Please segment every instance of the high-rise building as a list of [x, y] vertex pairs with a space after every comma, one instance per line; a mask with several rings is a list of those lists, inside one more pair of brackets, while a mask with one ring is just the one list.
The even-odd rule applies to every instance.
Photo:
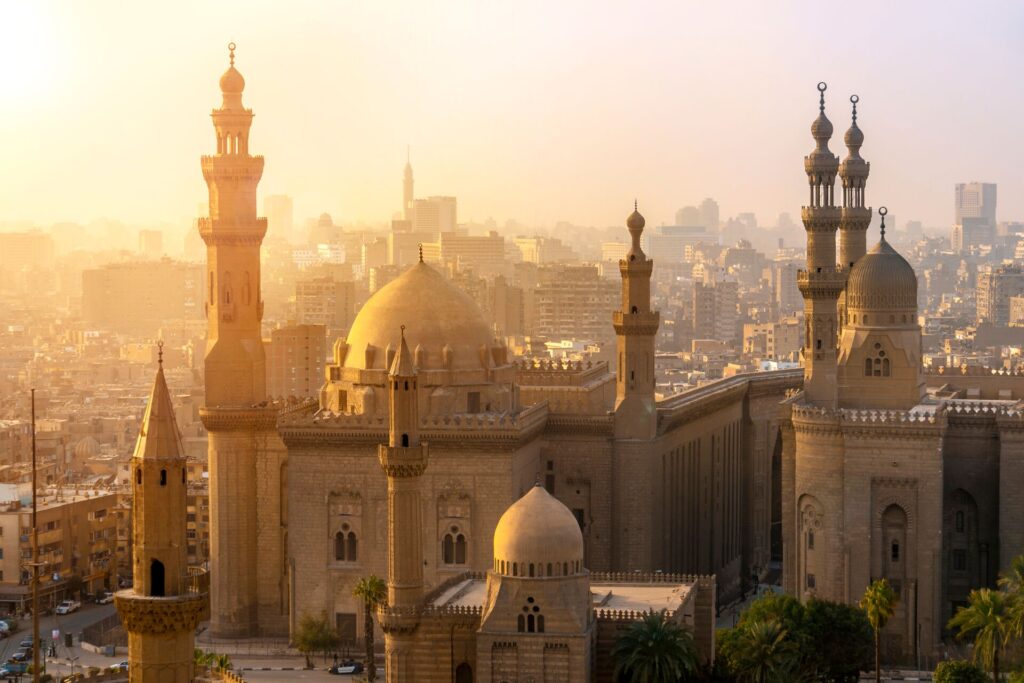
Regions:
[[267, 383], [269, 396], [285, 398], [292, 397], [303, 398], [316, 397], [324, 380], [324, 370], [327, 353], [326, 336], [326, 327], [321, 324], [299, 324], [281, 327], [271, 331], [270, 340], [266, 344], [267, 368]]
[[520, 253], [522, 261], [539, 264], [575, 261], [577, 256], [570, 246], [563, 243], [560, 239], [547, 237], [535, 236], [531, 237], [514, 237], [514, 244]]
[[173, 261], [165, 258], [158, 261], [138, 261], [109, 264], [99, 268], [82, 271], [82, 318], [89, 325], [123, 333], [153, 333], [161, 325], [170, 320], [197, 319], [202, 316], [206, 294], [203, 265]]
[[690, 206], [686, 206], [676, 211], [675, 220], [676, 225], [690, 227], [704, 227], [702, 219], [701, 211], [698, 207]]
[[505, 250], [505, 239], [495, 231], [491, 231], [486, 235], [466, 235], [448, 232], [440, 234], [440, 260], [445, 263], [454, 263], [461, 269], [470, 268], [478, 274], [487, 277], [506, 271]]
[[737, 343], [739, 318], [738, 307], [739, 303], [738, 284], [734, 277], [721, 273], [714, 273], [703, 282], [695, 282], [693, 293], [693, 339], [715, 339], [729, 343]]
[[608, 312], [614, 309], [621, 287], [614, 282], [601, 277], [597, 267], [590, 265], [550, 265], [539, 269], [539, 279], [534, 295], [535, 319], [532, 334], [552, 340], [572, 339], [583, 340], [610, 341], [611, 333], [607, 324]]
[[496, 333], [499, 337], [506, 336], [522, 335], [526, 332], [524, 300], [524, 292], [522, 288], [509, 283], [503, 275], [497, 275], [488, 290], [488, 307]]
[[699, 208], [699, 224], [706, 228], [710, 232], [714, 233], [718, 230], [720, 219], [719, 207], [716, 201], [711, 198], [705, 198], [702, 202]]
[[294, 241], [294, 219], [293, 198], [287, 195], [279, 194], [265, 197], [263, 205], [268, 227], [267, 235], [279, 240]]
[[997, 194], [997, 185], [993, 183], [969, 182], [955, 185], [955, 210], [954, 223], [951, 234], [951, 248], [957, 252], [963, 252], [982, 244], [991, 244], [994, 238], [997, 224], [996, 214]]
[[355, 314], [356, 305], [355, 283], [349, 280], [339, 280], [332, 277], [316, 277], [297, 280], [295, 292], [297, 319], [299, 323], [309, 325], [320, 325], [325, 326], [327, 337], [334, 338], [345, 336]]
[[1024, 269], [1018, 265], [998, 266], [1000, 267], [982, 266], [977, 275], [976, 295], [977, 317], [978, 322], [987, 322], [999, 325], [1006, 325], [1010, 323], [1010, 301], [1012, 297], [1024, 296]]
[[163, 231], [147, 229], [145, 230], [140, 230], [138, 234], [138, 250], [139, 254], [146, 258], [151, 258], [155, 259], [163, 256]]
[[413, 199], [412, 218], [413, 232], [430, 234], [434, 235], [447, 232], [455, 232], [457, 227], [457, 198], [450, 196], [434, 196], [424, 199]]

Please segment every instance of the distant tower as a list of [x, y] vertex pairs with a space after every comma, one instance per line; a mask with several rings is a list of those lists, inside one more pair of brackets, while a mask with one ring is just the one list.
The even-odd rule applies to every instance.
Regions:
[[413, 173], [409, 152], [409, 148], [407, 146], [407, 162], [404, 169], [403, 186], [403, 219], [408, 221], [412, 219], [412, 210], [414, 199], [414, 195], [413, 184], [414, 186]]
[[816, 142], [816, 149], [803, 160], [809, 183], [809, 204], [802, 208], [802, 218], [807, 235], [807, 269], [798, 273], [798, 284], [805, 303], [805, 342], [802, 354], [804, 369], [804, 391], [808, 402], [825, 407], [836, 407], [837, 344], [838, 330], [837, 300], [844, 285], [844, 276], [836, 267], [836, 232], [841, 219], [841, 211], [834, 203], [834, 185], [840, 160], [827, 148], [833, 132], [833, 126], [825, 115], [824, 93], [827, 87], [825, 83], [819, 83], [820, 101], [819, 115], [812, 124], [811, 133]]
[[193, 679], [194, 631], [199, 622], [208, 617], [208, 595], [198, 576], [190, 577], [186, 563], [186, 464], [163, 371], [161, 349], [159, 367], [131, 463], [133, 484], [133, 588], [118, 592], [114, 599], [129, 638], [129, 678], [132, 683], [187, 683]]
[[388, 379], [389, 411], [389, 444], [379, 446], [379, 461], [388, 481], [388, 606], [380, 619], [386, 638], [386, 680], [390, 683], [411, 683], [414, 679], [411, 659], [412, 635], [419, 623], [415, 612], [422, 596], [423, 585], [422, 510], [419, 479], [426, 469], [428, 459], [427, 444], [419, 442], [418, 378], [411, 353], [405, 339], [403, 326], [399, 350], [390, 367]]
[[257, 556], [257, 484], [255, 431], [262, 421], [271, 430], [275, 422], [272, 412], [253, 407], [266, 399], [265, 355], [261, 332], [263, 305], [261, 298], [260, 246], [267, 229], [266, 219], [257, 217], [256, 188], [262, 174], [264, 157], [249, 155], [249, 131], [254, 113], [242, 106], [243, 78], [234, 66], [234, 45], [230, 44], [230, 68], [221, 76], [222, 107], [211, 112], [217, 140], [216, 155], [202, 157], [202, 170], [209, 189], [209, 217], [199, 219], [199, 232], [207, 246], [208, 296], [205, 304], [208, 327], [205, 361], [205, 409], [200, 413], [208, 433], [211, 522], [212, 633], [217, 636], [254, 636], [257, 622], [257, 565], [269, 561], [265, 549]]
[[647, 258], [641, 247], [641, 236], [646, 222], [636, 209], [627, 219], [627, 226], [632, 239], [631, 248], [619, 263], [622, 280], [622, 308], [613, 312], [613, 323], [617, 338], [615, 425], [616, 437], [624, 439], [652, 439], [656, 434], [655, 381], [655, 338], [660, 322], [659, 312], [651, 310], [650, 284], [653, 268], [653, 260]]

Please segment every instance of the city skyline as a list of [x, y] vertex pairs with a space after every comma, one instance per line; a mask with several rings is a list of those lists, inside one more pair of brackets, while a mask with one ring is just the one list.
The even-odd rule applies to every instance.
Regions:
[[[951, 223], [950, 188], [968, 179], [1000, 184], [1000, 220], [1022, 215], [1021, 181], [1004, 149], [1018, 138], [1011, 118], [1022, 96], [1004, 85], [1000, 66], [1020, 53], [1014, 36], [1024, 14], [1007, 3], [989, 4], [988, 32], [963, 31], [958, 15], [940, 8], [918, 18], [919, 6], [888, 8], [882, 3], [861, 4], [856, 20], [822, 32], [823, 18], [795, 4], [772, 9], [751, 5], [733, 17], [716, 8], [614, 7], [528, 5], [509, 18], [496, 9], [453, 3], [440, 8], [297, 5], [286, 14], [270, 5], [213, 7], [190, 4], [176, 17], [160, 17], [161, 31], [139, 30], [156, 19], [145, 10], [103, 3], [87, 7], [44, 4], [7, 7], [5, 57], [21, 67], [0, 75], [13, 104], [0, 113], [0, 127], [11, 134], [0, 170], [0, 221], [85, 222], [100, 217], [147, 223], [191, 219], [204, 190], [191, 151], [209, 146], [208, 113], [217, 95], [207, 77], [209, 65], [225, 61], [228, 40], [238, 43], [238, 65], [247, 78], [246, 101], [261, 117], [252, 148], [270, 159], [262, 193], [294, 196], [297, 220], [327, 210], [341, 223], [386, 221], [401, 210], [401, 169], [410, 143], [419, 195], [458, 195], [462, 219], [613, 225], [636, 195], [652, 225], [671, 223], [676, 209], [712, 195], [727, 216], [752, 210], [766, 226], [783, 210], [794, 216], [805, 199], [789, 160], [810, 151], [804, 130], [789, 123], [803, 118], [816, 81], [828, 81], [827, 112], [838, 131], [849, 125], [849, 94], [860, 95], [859, 117], [869, 128], [863, 155], [873, 163], [873, 204], [887, 204], [899, 218], [941, 227]], [[862, 36], [873, 30], [892, 36], [863, 48]], [[168, 37], [188, 34], [187, 45]], [[63, 188], [58, 202], [51, 188]]]

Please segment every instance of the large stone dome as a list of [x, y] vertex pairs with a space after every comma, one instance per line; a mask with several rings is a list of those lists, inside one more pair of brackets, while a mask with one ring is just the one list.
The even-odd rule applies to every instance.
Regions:
[[583, 570], [584, 543], [579, 524], [570, 510], [538, 484], [506, 510], [498, 522], [494, 534], [494, 555], [496, 570], [506, 575], [521, 576], [559, 576], [577, 574]]
[[[911, 266], [884, 238], [854, 264], [849, 276], [846, 292], [847, 309], [853, 312], [882, 314], [885, 313], [903, 313], [917, 310], [917, 277]], [[879, 319], [880, 324], [885, 319]]]
[[[406, 326], [405, 335], [419, 367], [434, 369], [444, 367], [444, 356], [450, 352], [451, 370], [477, 370], [489, 366], [494, 339], [489, 326], [475, 302], [427, 264], [418, 262], [374, 294], [361, 309], [351, 327], [346, 340], [348, 351], [345, 358], [345, 367], [363, 369], [386, 369], [387, 347], [397, 351], [402, 324]], [[369, 345], [372, 353], [366, 353]]]

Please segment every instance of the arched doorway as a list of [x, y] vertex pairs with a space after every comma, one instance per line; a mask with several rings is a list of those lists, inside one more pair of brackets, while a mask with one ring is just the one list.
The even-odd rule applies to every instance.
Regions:
[[464, 662], [459, 664], [455, 672], [455, 683], [473, 683], [473, 674], [471, 666], [468, 663]]
[[165, 571], [163, 563], [155, 559], [151, 561], [150, 572], [150, 595], [158, 597], [165, 596]]

